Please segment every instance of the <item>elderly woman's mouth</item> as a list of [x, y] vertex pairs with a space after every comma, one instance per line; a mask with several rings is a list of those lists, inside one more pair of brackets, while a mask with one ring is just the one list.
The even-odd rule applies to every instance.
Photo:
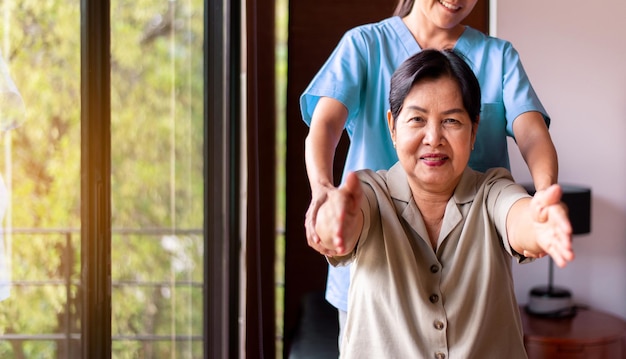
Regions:
[[434, 164], [441, 163], [449, 159], [449, 157], [444, 155], [427, 155], [425, 156], [421, 156], [420, 159], [428, 163]]

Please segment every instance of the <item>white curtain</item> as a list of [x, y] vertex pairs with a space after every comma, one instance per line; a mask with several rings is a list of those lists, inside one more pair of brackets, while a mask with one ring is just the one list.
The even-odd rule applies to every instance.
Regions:
[[[0, 231], [0, 301], [9, 297], [11, 285], [11, 222], [10, 215], [11, 197], [10, 193], [11, 181], [11, 137], [8, 131], [20, 125], [23, 121], [25, 117], [25, 106], [22, 98], [10, 75], [8, 66], [0, 52], [0, 136], [4, 143], [5, 153], [5, 164], [4, 168], [0, 170], [0, 225], [4, 230]], [[7, 218], [4, 217], [8, 214]]]

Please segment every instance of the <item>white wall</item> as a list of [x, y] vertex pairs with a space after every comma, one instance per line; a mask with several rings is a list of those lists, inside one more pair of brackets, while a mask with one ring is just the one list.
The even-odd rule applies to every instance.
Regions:
[[[555, 283], [572, 291], [576, 302], [626, 318], [626, 30], [623, 26], [623, 15], [626, 11], [626, 2], [622, 0], [606, 0], [598, 3], [580, 0], [497, 0], [495, 35], [511, 41], [520, 54], [534, 87], [552, 119], [550, 130], [559, 155], [560, 182], [590, 186], [592, 190], [592, 233], [574, 237], [575, 261], [563, 269], [555, 268]], [[528, 265], [513, 265], [518, 301], [525, 304], [528, 300], [528, 292], [533, 286], [547, 284], [548, 262], [545, 258]], [[514, 143], [509, 141], [513, 174], [518, 181], [530, 182], [528, 171]]]

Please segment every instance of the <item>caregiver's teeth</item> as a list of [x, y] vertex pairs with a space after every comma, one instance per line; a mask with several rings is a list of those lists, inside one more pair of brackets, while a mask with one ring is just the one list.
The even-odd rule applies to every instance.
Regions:
[[457, 10], [460, 8], [456, 6], [455, 6], [444, 1], [440, 0], [439, 2], [445, 7], [451, 10]]

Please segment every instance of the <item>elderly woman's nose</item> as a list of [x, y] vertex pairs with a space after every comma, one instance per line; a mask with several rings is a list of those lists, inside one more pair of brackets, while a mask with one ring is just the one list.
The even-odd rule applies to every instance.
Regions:
[[437, 124], [430, 122], [423, 128], [424, 134], [424, 143], [427, 144], [432, 145], [436, 145], [440, 143], [442, 138], [442, 134], [441, 127]]

